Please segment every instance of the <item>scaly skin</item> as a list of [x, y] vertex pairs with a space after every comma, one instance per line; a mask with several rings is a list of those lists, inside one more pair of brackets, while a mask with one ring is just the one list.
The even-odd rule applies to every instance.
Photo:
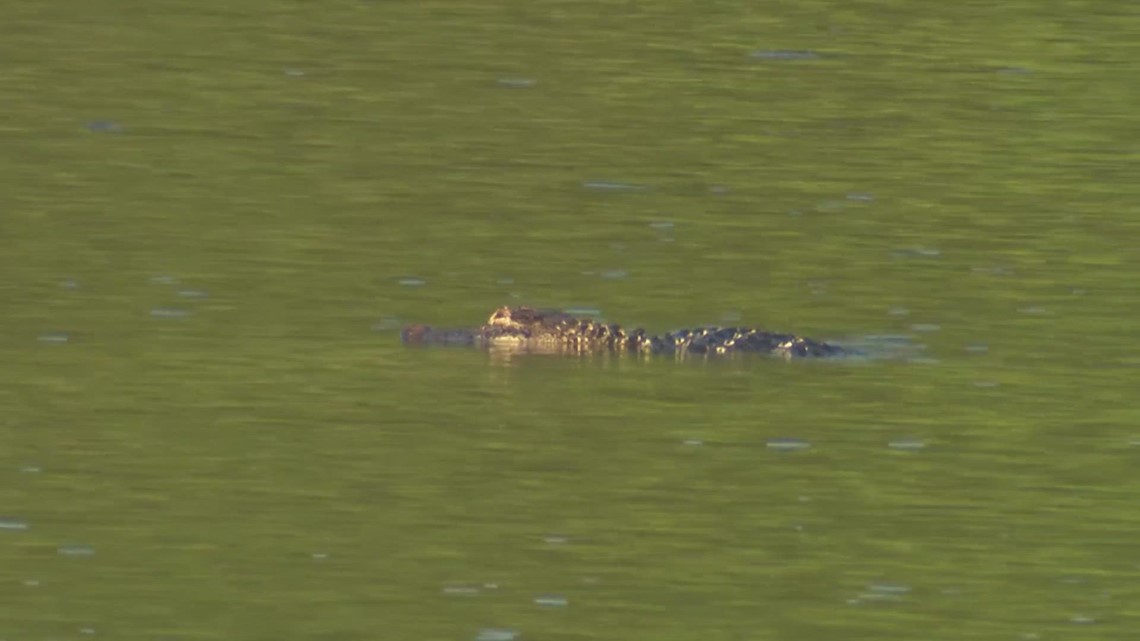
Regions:
[[526, 307], [501, 307], [494, 312], [485, 325], [475, 329], [440, 329], [422, 325], [412, 325], [404, 328], [401, 339], [408, 344], [466, 345], [525, 352], [558, 353], [624, 352], [650, 354], [702, 354], [761, 353], [787, 358], [840, 356], [846, 353], [841, 347], [789, 334], [773, 333], [746, 327], [699, 327], [655, 335], [648, 334], [642, 329], [627, 330], [616, 324], [606, 324], [554, 310], [545, 310]]

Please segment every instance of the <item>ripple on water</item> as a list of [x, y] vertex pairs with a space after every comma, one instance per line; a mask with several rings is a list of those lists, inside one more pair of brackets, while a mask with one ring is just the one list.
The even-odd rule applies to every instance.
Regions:
[[856, 605], [864, 603], [887, 602], [900, 601], [911, 592], [911, 587], [901, 584], [886, 582], [876, 582], [868, 585], [865, 591], [861, 593], [857, 596], [847, 601], [850, 605]]
[[480, 594], [483, 588], [479, 585], [473, 584], [457, 584], [453, 585], [446, 585], [441, 590], [442, 593], [449, 596], [456, 596], [467, 597], [476, 596]]
[[766, 444], [767, 448], [780, 451], [793, 451], [806, 450], [811, 448], [811, 444], [807, 440], [796, 438], [776, 438], [768, 440]]
[[563, 310], [565, 313], [576, 316], [586, 316], [598, 318], [602, 315], [601, 310], [596, 308], [582, 307], [568, 307]]
[[150, 282], [154, 284], [174, 284], [178, 282], [177, 278], [169, 275], [157, 275], [150, 278]]
[[517, 77], [504, 77], [497, 79], [497, 84], [504, 87], [511, 88], [529, 88], [534, 87], [537, 83], [536, 79]]
[[486, 628], [479, 630], [473, 641], [514, 641], [519, 638], [519, 633], [515, 630], [504, 628]]
[[22, 520], [10, 517], [0, 517], [0, 530], [13, 531], [21, 531], [26, 530], [30, 527], [27, 522]]
[[68, 544], [57, 547], [57, 554], [61, 556], [72, 557], [87, 557], [94, 556], [95, 552], [94, 548], [88, 545], [76, 544]]
[[541, 595], [534, 598], [533, 600], [535, 604], [544, 607], [566, 607], [568, 604], [568, 600], [566, 597], [559, 595]]
[[163, 307], [151, 309], [150, 316], [154, 318], [173, 319], [178, 319], [187, 317], [190, 315], [190, 311], [181, 308]]
[[650, 222], [648, 226], [656, 234], [658, 242], [675, 242], [675, 227], [674, 223], [667, 221]]
[[906, 438], [902, 439], [898, 439], [888, 442], [888, 446], [889, 448], [901, 451], [918, 451], [924, 449], [926, 446], [926, 442], [920, 439], [915, 439]]
[[940, 359], [934, 357], [924, 356], [915, 356], [906, 359], [907, 364], [908, 363], [919, 365], [936, 365], [941, 363]]
[[183, 289], [176, 292], [179, 297], [190, 299], [205, 299], [209, 297], [208, 293], [206, 291], [194, 289]]
[[770, 61], [794, 61], [815, 60], [820, 58], [819, 54], [813, 51], [807, 50], [757, 50], [750, 54], [752, 58]]
[[586, 181], [581, 184], [584, 189], [595, 191], [622, 192], [635, 192], [647, 190], [645, 186], [636, 184], [606, 181], [595, 181]]
[[52, 344], [60, 344], [70, 342], [70, 335], [65, 332], [47, 332], [38, 336], [37, 339], [40, 342]]
[[107, 133], [118, 134], [122, 133], [126, 130], [121, 123], [111, 120], [99, 119], [86, 122], [85, 126], [89, 131], [97, 133]]
[[382, 316], [378, 322], [371, 325], [371, 330], [378, 332], [392, 331], [401, 327], [402, 323], [399, 318], [392, 316]]
[[415, 277], [404, 277], [397, 280], [399, 285], [407, 287], [420, 287], [426, 285], [426, 280], [421, 278]]
[[891, 252], [892, 256], [899, 258], [937, 258], [941, 256], [941, 252], [938, 248], [920, 247], [912, 247], [908, 248], [900, 248]]

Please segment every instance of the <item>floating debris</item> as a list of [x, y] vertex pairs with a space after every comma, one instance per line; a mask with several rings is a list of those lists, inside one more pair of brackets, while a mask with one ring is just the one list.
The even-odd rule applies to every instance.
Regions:
[[627, 278], [629, 275], [628, 271], [620, 269], [610, 269], [602, 271], [600, 275], [602, 279], [611, 280], [619, 280]]
[[965, 352], [973, 354], [983, 354], [989, 351], [988, 345], [982, 344], [970, 344], [965, 347]]
[[399, 285], [409, 287], [418, 287], [426, 285], [426, 280], [416, 277], [406, 277], [400, 279], [397, 281]]
[[562, 545], [568, 543], [569, 539], [565, 536], [559, 535], [549, 535], [543, 538], [544, 542], [551, 545]]
[[209, 297], [208, 293], [202, 290], [190, 289], [183, 289], [176, 292], [179, 297], [190, 299], [204, 299]]
[[174, 284], [178, 282], [178, 279], [175, 277], [167, 275], [159, 275], [150, 277], [150, 282], [156, 284]]
[[698, 439], [687, 439], [682, 442], [683, 445], [690, 446], [701, 446], [704, 444], [702, 440]]
[[305, 73], [303, 70], [295, 68], [287, 68], [283, 70], [284, 75], [292, 77], [301, 77], [305, 75]]
[[903, 317], [910, 315], [910, 310], [905, 307], [890, 307], [887, 312], [889, 316]]
[[161, 307], [152, 309], [150, 315], [155, 318], [161, 318], [172, 319], [189, 317], [190, 311], [178, 308]]
[[854, 192], [846, 194], [846, 199], [850, 201], [863, 202], [873, 202], [875, 199], [874, 195], [869, 193]]

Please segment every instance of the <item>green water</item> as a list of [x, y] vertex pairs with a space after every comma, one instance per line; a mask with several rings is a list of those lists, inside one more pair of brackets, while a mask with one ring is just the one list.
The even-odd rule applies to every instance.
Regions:
[[[1140, 29], [1127, 2], [1034, 2], [470, 2], [178, 3], [165, 1], [6, 3], [0, 32], [0, 480], [0, 639], [946, 639], [1130, 639], [1140, 627], [1140, 415], [1137, 406], [1140, 208], [1136, 106]], [[877, 346], [892, 358], [847, 364], [491, 357], [478, 351], [404, 350], [394, 329], [402, 322], [472, 325], [507, 303], [600, 309], [608, 319], [659, 330], [728, 320]]]

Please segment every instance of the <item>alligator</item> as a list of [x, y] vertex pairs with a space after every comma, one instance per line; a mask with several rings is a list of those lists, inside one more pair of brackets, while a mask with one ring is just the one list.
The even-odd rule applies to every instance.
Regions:
[[640, 328], [628, 330], [617, 324], [609, 324], [557, 310], [522, 307], [501, 307], [493, 312], [486, 324], [478, 328], [444, 329], [423, 325], [404, 326], [401, 336], [404, 343], [411, 345], [463, 345], [522, 352], [584, 354], [597, 352], [684, 355], [688, 354], [715, 355], [739, 353], [758, 353], [786, 358], [841, 356], [849, 352], [835, 345], [790, 334], [768, 332], [756, 328], [705, 326], [679, 330], [661, 334], [650, 334]]

